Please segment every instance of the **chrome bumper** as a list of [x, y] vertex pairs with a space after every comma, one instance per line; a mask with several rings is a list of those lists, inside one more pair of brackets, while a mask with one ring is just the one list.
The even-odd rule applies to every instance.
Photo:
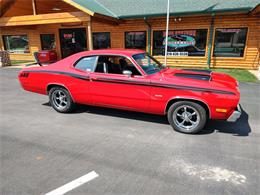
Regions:
[[236, 122], [238, 118], [239, 119], [240, 118], [242, 111], [241, 113], [241, 108], [239, 104], [238, 104], [236, 109], [230, 116], [227, 120], [229, 122]]

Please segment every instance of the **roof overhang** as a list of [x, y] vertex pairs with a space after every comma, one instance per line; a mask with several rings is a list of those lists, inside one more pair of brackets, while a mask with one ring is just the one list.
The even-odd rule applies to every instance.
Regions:
[[[184, 16], [192, 16], [196, 15], [200, 16], [205, 15], [217, 15], [234, 14], [247, 14], [252, 9], [248, 8], [240, 8], [236, 9], [226, 9], [210, 11], [205, 11], [207, 10], [189, 12], [181, 12], [171, 13], [168, 15], [177, 17]], [[166, 13], [157, 13], [159, 14], [155, 14], [137, 15], [126, 15], [120, 16], [120, 19], [130, 19], [145, 18], [162, 17], [166, 17]]]
[[0, 18], [0, 27], [7, 26], [17, 26], [34, 25], [49, 24], [62, 23], [75, 22], [90, 21], [90, 16], [82, 12], [65, 12], [63, 13], [44, 14], [36, 15], [18, 16], [10, 17], [6, 17]]
[[78, 4], [71, 0], [61, 0], [64, 2], [74, 7], [75, 7], [80, 10], [90, 15], [90, 16], [94, 16], [95, 12], [92, 11], [84, 7], [79, 4]]
[[260, 4], [258, 4], [255, 8], [251, 10], [249, 14], [252, 15], [260, 15]]

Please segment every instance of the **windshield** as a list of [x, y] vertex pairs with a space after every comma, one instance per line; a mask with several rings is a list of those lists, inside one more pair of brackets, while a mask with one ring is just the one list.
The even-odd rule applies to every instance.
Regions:
[[137, 54], [133, 55], [134, 60], [135, 60], [140, 67], [147, 73], [145, 74], [153, 74], [160, 71], [161, 70], [165, 68], [165, 66], [164, 66], [159, 62], [155, 59], [147, 54], [143, 53], [141, 54]]

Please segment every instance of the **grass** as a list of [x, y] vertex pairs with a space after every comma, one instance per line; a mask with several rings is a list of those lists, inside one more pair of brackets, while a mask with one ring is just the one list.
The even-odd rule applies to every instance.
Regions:
[[214, 71], [228, 74], [233, 77], [237, 79], [240, 82], [254, 82], [256, 83], [260, 81], [256, 78], [256, 76], [251, 73], [247, 70], [237, 69], [211, 69]]
[[32, 61], [27, 61], [29, 60], [25, 61], [27, 60], [11, 60], [11, 64], [14, 65], [18, 65], [32, 62], [33, 63]]
[[[228, 74], [233, 77], [237, 79], [240, 82], [247, 82], [260, 83], [260, 82], [255, 75], [254, 75], [247, 70], [241, 69], [225, 69], [211, 68], [213, 69], [209, 69], [215, 72], [219, 72]], [[197, 69], [208, 69], [206, 68], [194, 68]], [[174, 67], [177, 68], [181, 68], [179, 67]], [[193, 67], [192, 69], [194, 69]]]

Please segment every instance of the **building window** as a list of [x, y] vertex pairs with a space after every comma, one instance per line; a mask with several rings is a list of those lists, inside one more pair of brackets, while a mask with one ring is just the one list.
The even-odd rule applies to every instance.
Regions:
[[[168, 36], [168, 55], [173, 56], [205, 56], [205, 51], [207, 39], [207, 29], [198, 29], [194, 30], [179, 30], [169, 31]], [[166, 31], [154, 31], [153, 34], [153, 55], [165, 55], [165, 43]]]
[[53, 34], [41, 34], [40, 36], [41, 40], [41, 44], [42, 50], [52, 50], [56, 48], [55, 39], [55, 35]]
[[93, 48], [96, 49], [106, 49], [111, 47], [110, 44], [110, 33], [108, 32], [96, 32], [98, 33], [93, 33]]
[[215, 32], [214, 54], [214, 56], [219, 57], [243, 57], [244, 55], [244, 51], [246, 43], [247, 32], [247, 28], [217, 28]]
[[125, 48], [130, 49], [137, 49], [146, 50], [146, 31], [142, 31], [140, 32], [125, 32]]
[[27, 35], [4, 35], [3, 38], [4, 46], [5, 50], [6, 50], [11, 53], [19, 53], [17, 54], [24, 53], [29, 53], [29, 44]]

